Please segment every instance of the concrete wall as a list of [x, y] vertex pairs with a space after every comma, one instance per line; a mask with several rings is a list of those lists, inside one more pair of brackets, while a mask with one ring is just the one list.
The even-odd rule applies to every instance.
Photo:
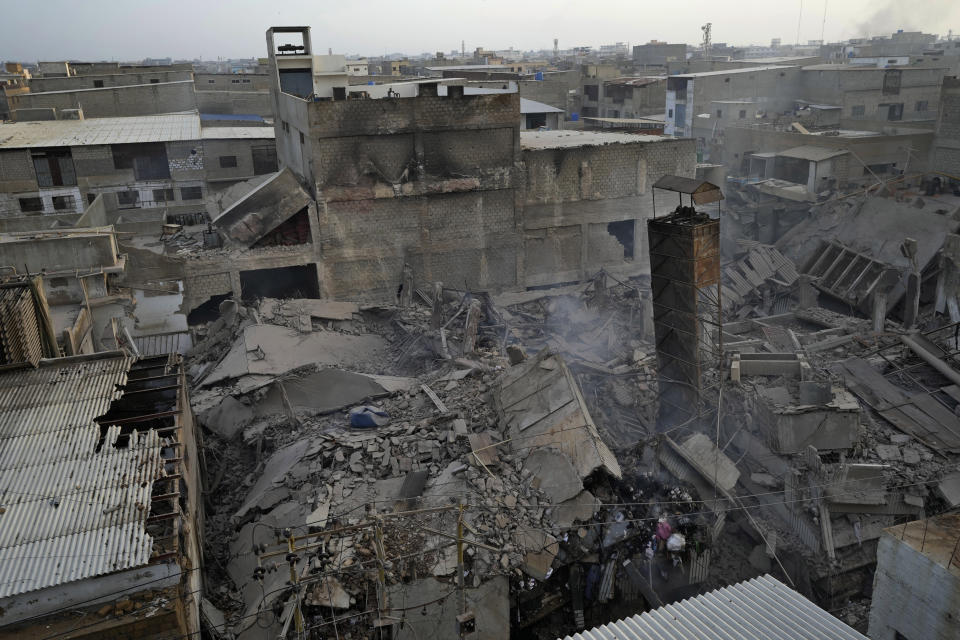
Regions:
[[945, 78], [943, 85], [930, 168], [939, 171], [960, 177], [960, 78]]
[[25, 264], [29, 272], [37, 273], [44, 269], [48, 272], [82, 270], [101, 267], [113, 267], [117, 262], [117, 245], [113, 234], [85, 234], [68, 237], [35, 239], [29, 237], [0, 242], [0, 260], [3, 264], [18, 265], [18, 269]]
[[273, 113], [272, 102], [269, 90], [257, 91], [205, 90], [201, 84], [196, 84], [196, 92], [197, 108], [201, 113], [220, 114], [253, 114], [269, 118]]
[[864, 176], [865, 170], [861, 161], [867, 165], [895, 163], [900, 170], [906, 167], [907, 158], [906, 147], [912, 147], [909, 170], [924, 171], [933, 140], [933, 133], [921, 131], [866, 137], [850, 137], [806, 135], [797, 132], [779, 131], [764, 127], [743, 127], [731, 126], [724, 130], [723, 144], [713, 147], [712, 160], [726, 163], [732, 174], [739, 175], [744, 154], [752, 152], [777, 152], [801, 145], [814, 145], [834, 149], [845, 149], [853, 151], [860, 160], [850, 156], [846, 161], [847, 166], [845, 176], [842, 158], [835, 162], [832, 172], [841, 182], [845, 179], [853, 180]]
[[269, 74], [227, 74], [205, 73], [194, 73], [194, 80], [197, 91], [204, 91], [208, 90], [215, 91], [244, 92], [269, 91], [271, 87]]
[[[931, 125], [938, 115], [943, 69], [923, 68], [907, 68], [890, 70], [873, 68], [854, 68], [838, 65], [838, 70], [804, 69], [800, 77], [802, 97], [810, 102], [842, 106], [841, 127], [873, 130], [896, 123], [919, 125]], [[884, 76], [888, 73], [900, 73], [900, 88], [898, 92], [885, 94], [883, 90]], [[879, 106], [893, 103], [903, 103], [902, 119], [898, 121], [888, 121], [888, 108]], [[863, 107], [864, 115], [854, 115], [854, 107]], [[917, 110], [918, 102], [926, 102], [926, 109]]]
[[282, 158], [314, 188], [320, 204], [319, 225], [323, 259], [323, 295], [392, 300], [405, 263], [412, 265], [418, 287], [440, 280], [451, 286], [479, 289], [503, 289], [517, 286], [520, 236], [516, 231], [517, 199], [514, 168], [519, 158], [519, 95], [507, 94], [321, 102], [308, 104], [308, 132], [302, 145], [298, 139], [303, 120], [278, 128], [278, 149]]
[[[274, 138], [252, 139], [209, 139], [203, 141], [205, 161], [205, 178], [209, 181], [240, 181], [248, 179], [255, 175], [253, 164], [252, 148], [263, 146], [274, 147]], [[236, 167], [221, 167], [221, 157], [232, 156], [236, 158]], [[264, 131], [271, 130], [264, 127]]]
[[[896, 640], [898, 632], [909, 640], [950, 640], [959, 637], [956, 617], [960, 603], [960, 579], [941, 565], [886, 532], [879, 538], [868, 634], [872, 640]], [[913, 523], [911, 529], [923, 527], [922, 523]]]
[[189, 71], [154, 71], [152, 72], [122, 73], [74, 76], [59, 78], [34, 78], [29, 81], [29, 87], [32, 93], [38, 93], [56, 91], [71, 91], [97, 88], [98, 83], [104, 88], [183, 81], [189, 81], [193, 79], [193, 74]]
[[[601, 267], [626, 275], [649, 273], [645, 220], [653, 214], [651, 194], [652, 184], [665, 174], [695, 177], [695, 142], [688, 139], [663, 139], [658, 141], [555, 149], [524, 149], [523, 156], [525, 174], [522, 222], [524, 237], [525, 286], [529, 286], [581, 280], [590, 276]], [[633, 258], [625, 258], [624, 246], [608, 231], [608, 222], [633, 221]], [[662, 214], [673, 204], [661, 204]]]
[[83, 108], [85, 117], [118, 117], [148, 115], [195, 110], [197, 105], [193, 82], [188, 80], [174, 82], [73, 90], [63, 92], [29, 93], [8, 98], [15, 119], [17, 119], [16, 110], [21, 109], [53, 108], [58, 110]]

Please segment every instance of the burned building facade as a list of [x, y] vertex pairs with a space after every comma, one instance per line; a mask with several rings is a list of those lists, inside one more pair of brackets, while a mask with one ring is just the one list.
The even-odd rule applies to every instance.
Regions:
[[[508, 290], [578, 280], [602, 266], [628, 271], [645, 271], [643, 221], [649, 214], [650, 185], [665, 173], [694, 175], [691, 141], [600, 133], [520, 132], [520, 99], [517, 93], [469, 95], [455, 79], [406, 85], [397, 89], [412, 97], [367, 97], [354, 88], [333, 87], [331, 99], [307, 99], [329, 76], [311, 53], [308, 28], [278, 28], [268, 31], [267, 39], [275, 74], [275, 125], [279, 161], [298, 177], [316, 202], [317, 217], [310, 220], [320, 238], [319, 289], [323, 297], [358, 297], [380, 301], [393, 299], [405, 267], [412, 271], [417, 287], [439, 281], [467, 289]], [[305, 44], [295, 55], [286, 55], [273, 45], [275, 38], [293, 31]]]

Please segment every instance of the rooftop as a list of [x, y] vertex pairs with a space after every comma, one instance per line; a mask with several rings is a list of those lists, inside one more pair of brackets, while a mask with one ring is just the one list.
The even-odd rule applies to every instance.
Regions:
[[957, 544], [960, 539], [960, 514], [953, 513], [936, 516], [922, 520], [913, 521], [887, 528], [883, 531], [956, 575], [960, 575], [960, 558], [955, 558], [954, 554], [957, 550]]
[[154, 541], [145, 528], [153, 481], [164, 473], [158, 431], [133, 434], [125, 448], [113, 446], [122, 431], [119, 425], [108, 427], [101, 447], [101, 427], [95, 419], [107, 413], [113, 401], [121, 396], [118, 386], [126, 383], [132, 360], [114, 351], [94, 357], [66, 358], [41, 362], [40, 366], [2, 372], [0, 379], [0, 441], [0, 499], [4, 510], [0, 520], [0, 598], [148, 564]]
[[681, 638], [685, 640], [709, 640], [715, 638], [734, 638], [745, 640], [867, 640], [866, 637], [769, 575], [759, 577], [608, 624], [567, 637], [565, 640], [657, 640], [665, 638]]
[[69, 93], [92, 92], [101, 92], [124, 89], [128, 89], [140, 87], [151, 87], [180, 84], [193, 84], [194, 79], [183, 80], [164, 82], [140, 84], [111, 86], [109, 87], [85, 88], [79, 88], [41, 92], [32, 92], [31, 95], [45, 95]]
[[521, 145], [523, 149], [573, 148], [584, 146], [599, 146], [613, 144], [629, 144], [645, 142], [660, 142], [673, 139], [655, 135], [641, 135], [624, 133], [593, 131], [575, 131], [553, 130], [551, 131], [521, 131]]
[[520, 110], [521, 114], [540, 113], [564, 113], [564, 110], [552, 106], [544, 103], [520, 97]]
[[273, 127], [260, 126], [250, 127], [228, 127], [204, 127], [201, 131], [201, 136], [203, 140], [214, 139], [275, 139], [275, 131]]
[[0, 149], [11, 149], [39, 147], [78, 146], [192, 140], [201, 140], [200, 118], [194, 112], [132, 117], [96, 118], [77, 120], [35, 121], [0, 124]]
[[819, 162], [825, 160], [838, 156], [848, 154], [847, 150], [822, 147], [811, 145], [804, 145], [795, 147], [777, 153], [778, 156]]
[[715, 76], [719, 76], [767, 71], [773, 70], [795, 68], [794, 66], [772, 65], [767, 66], [747, 67], [747, 68], [693, 73], [672, 75], [671, 78], [691, 78]]

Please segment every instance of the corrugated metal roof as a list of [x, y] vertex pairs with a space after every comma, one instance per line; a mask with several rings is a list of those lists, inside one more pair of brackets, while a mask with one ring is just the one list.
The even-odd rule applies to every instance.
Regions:
[[76, 146], [195, 140], [201, 139], [200, 119], [196, 112], [132, 117], [94, 118], [79, 120], [34, 121], [0, 124], [0, 149], [10, 149], [40, 147]]
[[759, 577], [625, 619], [567, 637], [563, 640], [838, 640], [868, 640], [866, 637], [769, 575]]
[[145, 529], [154, 480], [164, 475], [159, 436], [155, 430], [131, 435], [127, 448], [112, 447], [121, 427], [109, 427], [101, 449], [97, 451], [101, 430], [95, 418], [106, 413], [125, 382], [132, 361], [123, 355], [97, 358], [63, 359], [41, 363], [40, 367], [0, 373], [0, 479], [0, 585], [0, 598], [147, 564], [154, 542]]

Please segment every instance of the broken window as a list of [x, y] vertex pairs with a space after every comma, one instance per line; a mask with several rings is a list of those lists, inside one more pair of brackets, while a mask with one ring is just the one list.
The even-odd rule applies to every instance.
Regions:
[[882, 92], [885, 95], [899, 95], [901, 84], [901, 70], [886, 70], [884, 74]]
[[112, 150], [115, 168], [119, 170], [133, 169], [136, 180], [170, 179], [170, 173], [165, 143], [140, 143], [138, 144], [116, 144], [111, 146]]
[[88, 205], [92, 204], [95, 200], [97, 198], [98, 194], [94, 192], [88, 192], [86, 196], [87, 202]]
[[175, 200], [174, 190], [171, 188], [167, 188], [163, 189], [153, 189], [153, 200], [156, 202], [166, 202]]
[[635, 220], [625, 220], [621, 221], [611, 222], [607, 224], [607, 232], [618, 240], [623, 247], [625, 261], [634, 259], [634, 242]]
[[42, 199], [38, 197], [31, 197], [27, 198], [19, 198], [19, 204], [21, 211], [26, 213], [33, 212], [42, 212], [44, 207]]
[[314, 264], [306, 265], [244, 271], [240, 272], [242, 298], [246, 301], [253, 300], [264, 297], [281, 298], [319, 298], [319, 284], [317, 270]]
[[54, 196], [52, 199], [53, 207], [55, 211], [74, 210], [76, 207], [74, 195], [63, 195], [61, 196]]
[[851, 117], [863, 117], [865, 114], [865, 105], [853, 105], [851, 108]]
[[53, 148], [40, 148], [31, 150], [31, 155], [36, 173], [38, 185], [42, 187], [65, 186], [73, 186], [77, 184], [76, 175], [69, 147], [57, 147]]
[[202, 188], [198, 186], [193, 186], [189, 187], [180, 187], [181, 197], [182, 200], [197, 200], [202, 198]]
[[119, 206], [136, 206], [139, 201], [139, 192], [134, 190], [130, 190], [128, 191], [123, 191], [117, 192], [117, 201]]
[[278, 168], [276, 149], [274, 145], [264, 145], [262, 146], [255, 146], [251, 147], [254, 175], [259, 175], [276, 172]]
[[219, 164], [221, 168], [233, 168], [237, 167], [237, 156], [219, 156]]

